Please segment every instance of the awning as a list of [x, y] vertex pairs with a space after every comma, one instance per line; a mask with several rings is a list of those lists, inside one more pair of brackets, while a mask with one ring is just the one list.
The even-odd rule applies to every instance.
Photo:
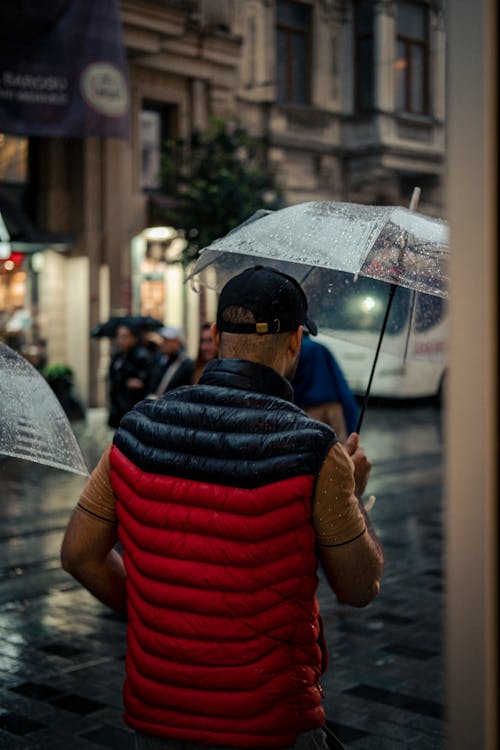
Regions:
[[20, 252], [28, 254], [51, 248], [59, 251], [63, 251], [76, 240], [72, 233], [50, 232], [44, 230], [34, 223], [23, 208], [4, 191], [0, 187], [0, 258], [8, 258], [11, 252]]

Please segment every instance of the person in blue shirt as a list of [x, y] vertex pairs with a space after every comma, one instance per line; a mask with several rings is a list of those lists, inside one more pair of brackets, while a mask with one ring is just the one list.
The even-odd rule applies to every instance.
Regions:
[[309, 336], [304, 335], [297, 369], [292, 384], [295, 395], [295, 403], [312, 417], [329, 425], [334, 429], [340, 441], [345, 442], [349, 434], [355, 431], [359, 414], [359, 407], [341, 369], [330, 350], [321, 343], [311, 340]]

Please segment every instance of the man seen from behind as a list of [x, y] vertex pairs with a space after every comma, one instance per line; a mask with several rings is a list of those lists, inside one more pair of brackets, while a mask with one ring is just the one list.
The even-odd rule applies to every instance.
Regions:
[[[124, 688], [125, 722], [135, 729], [137, 747], [174, 750], [178, 742], [215, 748], [326, 748], [320, 679], [326, 664], [326, 649], [316, 596], [318, 563], [322, 565], [338, 601], [358, 607], [367, 605], [379, 592], [384, 554], [361, 502], [371, 467], [353, 432], [342, 447], [331, 428], [313, 419], [295, 405], [290, 382], [299, 357], [303, 327], [316, 334], [315, 323], [308, 318], [306, 297], [296, 280], [271, 268], [256, 266], [231, 279], [222, 290], [212, 331], [220, 357], [207, 363], [199, 384], [171, 390], [157, 400], [140, 402], [124, 419], [86, 486], [66, 530], [61, 553], [63, 566], [100, 600], [127, 616], [126, 680]], [[122, 555], [113, 548], [120, 539]]]

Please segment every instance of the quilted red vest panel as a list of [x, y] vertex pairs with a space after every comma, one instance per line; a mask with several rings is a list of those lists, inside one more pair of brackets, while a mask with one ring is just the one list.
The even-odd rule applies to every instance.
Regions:
[[[223, 482], [206, 481], [203, 472], [193, 478], [154, 471], [146, 458], [147, 472], [136, 455], [147, 456], [153, 442], [143, 430], [142, 416], [130, 418], [130, 431], [125, 440], [116, 440], [111, 453], [111, 467], [127, 581], [128, 613], [126, 680], [124, 690], [125, 718], [128, 724], [141, 732], [202, 744], [239, 747], [283, 747], [293, 745], [298, 733], [323, 725], [324, 719], [319, 681], [325, 658], [320, 643], [320, 624], [316, 597], [318, 561], [315, 550], [315, 536], [310, 520], [315, 471], [303, 472], [286, 477], [278, 470], [276, 480], [255, 486], [238, 486], [236, 467], [232, 487], [223, 473]], [[153, 425], [159, 406], [141, 406]], [[141, 437], [137, 445], [130, 437], [131, 432]]]

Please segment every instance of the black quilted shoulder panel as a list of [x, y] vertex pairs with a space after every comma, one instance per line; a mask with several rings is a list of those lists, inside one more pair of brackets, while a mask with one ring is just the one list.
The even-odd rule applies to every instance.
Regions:
[[329, 448], [336, 440], [334, 432], [327, 426], [309, 418], [304, 412], [287, 400], [268, 395], [222, 386], [199, 385], [175, 389], [156, 401], [143, 401], [124, 417], [113, 441], [121, 452], [146, 472], [242, 487], [253, 487], [304, 474], [317, 473]]

